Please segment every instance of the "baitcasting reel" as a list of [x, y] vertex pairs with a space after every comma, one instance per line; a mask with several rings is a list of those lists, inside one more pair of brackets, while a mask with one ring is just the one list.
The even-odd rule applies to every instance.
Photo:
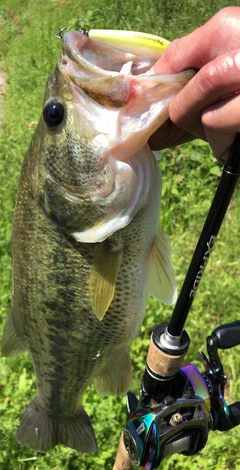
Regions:
[[[179, 369], [174, 377], [168, 376], [166, 381], [159, 373], [152, 357], [160, 357], [165, 353], [163, 344], [167, 329], [167, 324], [159, 325], [153, 333], [148, 355], [146, 368], [141, 387], [139, 404], [134, 394], [129, 392], [127, 396], [128, 421], [123, 431], [123, 441], [131, 466], [125, 468], [142, 468], [146, 470], [156, 469], [160, 464], [162, 459], [175, 453], [182, 453], [186, 455], [193, 455], [200, 451], [206, 444], [210, 430], [226, 430], [240, 423], [234, 421], [233, 406], [240, 414], [240, 404], [232, 405], [229, 410], [224, 398], [224, 388], [227, 378], [223, 372], [223, 367], [218, 355], [218, 348], [227, 349], [240, 344], [240, 321], [217, 327], [207, 339], [207, 347], [209, 359], [202, 353], [200, 355], [206, 371], [202, 373], [193, 365], [184, 365]], [[185, 332], [185, 341], [187, 344], [187, 336]], [[159, 360], [160, 370], [162, 366]], [[154, 371], [152, 367], [154, 363]]]

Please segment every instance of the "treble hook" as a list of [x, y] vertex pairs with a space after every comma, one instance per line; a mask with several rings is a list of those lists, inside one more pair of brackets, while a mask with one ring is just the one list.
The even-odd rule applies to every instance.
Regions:
[[59, 32], [55, 33], [55, 37], [59, 39], [63, 39], [63, 37], [62, 32], [67, 29], [68, 29], [68, 26], [66, 27], [61, 28]]

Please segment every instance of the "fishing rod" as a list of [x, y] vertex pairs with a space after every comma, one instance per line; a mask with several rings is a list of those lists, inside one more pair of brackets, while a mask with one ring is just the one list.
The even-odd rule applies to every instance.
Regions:
[[175, 453], [181, 453], [185, 455], [194, 455], [206, 445], [210, 430], [226, 431], [240, 424], [240, 401], [228, 406], [224, 398], [224, 390], [227, 380], [217, 349], [228, 349], [240, 344], [240, 320], [217, 327], [207, 338], [208, 359], [203, 352], [199, 354], [205, 367], [205, 372], [201, 374], [194, 365], [190, 364], [182, 366], [183, 359], [189, 347], [190, 340], [184, 326], [201, 279], [240, 175], [240, 134], [237, 134], [225, 165], [211, 206], [200, 236], [169, 323], [164, 323], [157, 326], [152, 333], [144, 374], [142, 380], [139, 401], [131, 391], [127, 395], [127, 408], [128, 420], [123, 429], [116, 459], [113, 470], [132, 470], [137, 469], [152, 470], [158, 468], [164, 458]]

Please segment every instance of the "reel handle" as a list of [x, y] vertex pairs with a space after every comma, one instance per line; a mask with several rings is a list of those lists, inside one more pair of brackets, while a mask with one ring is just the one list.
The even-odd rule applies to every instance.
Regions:
[[224, 324], [218, 327], [212, 332], [212, 336], [216, 337], [216, 343], [218, 348], [221, 349], [227, 349], [231, 348], [240, 344], [240, 320], [239, 320], [232, 322], [233, 323]]
[[219, 414], [218, 421], [216, 428], [213, 430], [217, 430], [222, 432], [227, 431], [239, 425], [240, 425], [240, 403], [239, 401], [234, 403], [229, 406], [229, 415], [227, 416], [224, 412], [224, 410]]

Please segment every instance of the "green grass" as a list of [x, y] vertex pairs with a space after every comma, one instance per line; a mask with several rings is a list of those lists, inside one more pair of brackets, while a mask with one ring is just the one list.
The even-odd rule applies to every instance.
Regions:
[[[55, 33], [65, 26], [84, 29], [99, 28], [135, 29], [158, 34], [169, 39], [185, 34], [203, 23], [222, 7], [240, 2], [189, 0], [185, 1], [171, 0], [114, 0], [54, 0], [48, 1], [0, 0], [0, 62], [3, 58], [7, 81], [7, 87], [4, 99], [4, 119], [0, 133], [0, 173], [1, 177], [0, 202], [0, 324], [1, 331], [11, 300], [11, 227], [18, 177], [22, 161], [40, 115], [44, 90], [47, 77], [60, 56], [61, 41], [55, 38]], [[35, 470], [112, 469], [122, 425], [126, 422], [124, 397], [100, 399], [91, 385], [84, 398], [84, 404], [92, 419], [99, 445], [99, 452], [96, 456], [80, 455], [68, 448], [59, 446], [47, 454], [39, 454], [19, 445], [14, 436], [20, 417], [34, 393], [35, 381], [32, 364], [28, 356], [24, 354], [9, 359], [1, 358], [0, 363], [0, 470]], [[161, 213], [161, 222], [171, 238], [173, 250], [173, 263], [180, 288], [219, 179], [220, 170], [207, 144], [197, 141], [164, 152], [161, 164], [163, 175], [163, 195]], [[204, 275], [186, 326], [192, 342], [186, 359], [201, 368], [198, 355], [202, 349], [206, 352], [205, 343], [206, 337], [218, 325], [238, 318], [240, 301], [239, 285], [240, 273], [240, 212], [239, 195], [237, 190], [232, 201], [213, 253]], [[229, 470], [240, 469], [239, 443], [240, 433], [237, 428], [225, 434], [211, 433], [207, 447], [198, 455], [191, 458], [176, 455], [162, 463], [163, 470], [188, 468], [192, 470]], [[173, 309], [161, 305], [154, 298], [149, 298], [146, 314], [140, 337], [133, 342], [132, 351], [134, 378], [132, 390], [137, 393], [144, 369], [150, 334], [156, 324], [169, 319]], [[240, 346], [220, 353], [229, 378], [227, 391], [228, 403], [239, 399], [240, 393]]]

